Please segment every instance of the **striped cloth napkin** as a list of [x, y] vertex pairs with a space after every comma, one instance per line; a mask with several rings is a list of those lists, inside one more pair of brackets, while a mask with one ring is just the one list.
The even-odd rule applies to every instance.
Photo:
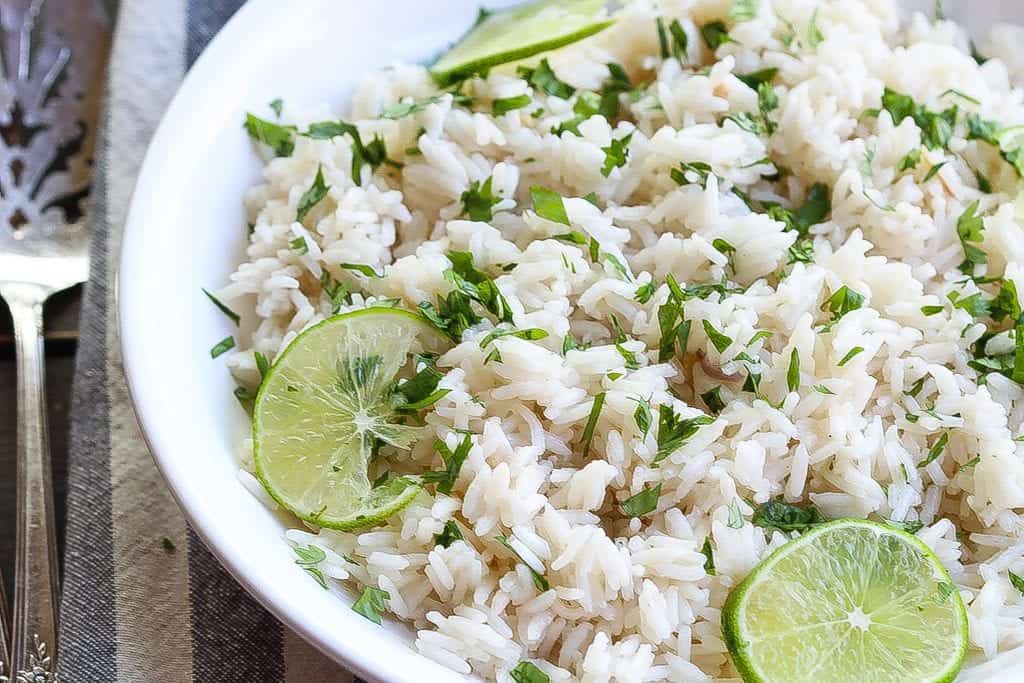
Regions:
[[352, 683], [353, 678], [277, 622], [226, 573], [188, 525], [161, 478], [138, 431], [123, 378], [117, 335], [113, 285], [123, 223], [135, 179], [149, 140], [186, 70], [243, 0], [121, 0], [111, 61], [94, 187], [92, 271], [85, 293], [73, 407], [68, 489], [68, 518], [58, 664], [61, 680], [76, 682], [154, 683], [260, 681]]

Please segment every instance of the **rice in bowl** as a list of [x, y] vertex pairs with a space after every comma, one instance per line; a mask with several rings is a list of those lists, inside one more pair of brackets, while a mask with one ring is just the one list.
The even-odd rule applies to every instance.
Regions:
[[[511, 312], [502, 330], [544, 330], [545, 337], [505, 335], [481, 344], [501, 320], [474, 304], [477, 320], [436, 361], [444, 393], [424, 415], [429, 432], [453, 452], [468, 438], [468, 451], [448, 494], [427, 488], [406, 508], [373, 529], [346, 532], [299, 525], [286, 534], [306, 569], [332, 590], [375, 588], [387, 592], [387, 611], [414, 626], [418, 651], [458, 672], [501, 681], [523, 660], [555, 681], [696, 681], [735, 677], [720, 630], [721, 607], [732, 587], [793, 534], [772, 523], [771, 504], [788, 503], [826, 518], [869, 517], [900, 522], [936, 551], [967, 604], [972, 657], [1000, 664], [1024, 643], [1024, 600], [1012, 578], [1024, 574], [1022, 399], [1014, 326], [1024, 285], [1024, 221], [1017, 206], [1020, 160], [994, 134], [1023, 123], [1021, 29], [1000, 26], [976, 49], [956, 23], [916, 14], [904, 23], [890, 0], [665, 1], [638, 0], [617, 11], [614, 26], [573, 45], [441, 91], [423, 66], [399, 65], [366, 78], [346, 115], [359, 135], [295, 136], [267, 156], [264, 180], [245, 197], [252, 229], [246, 257], [217, 296], [241, 316], [246, 333], [227, 360], [246, 397], [261, 383], [260, 358], [272, 361], [301, 331], [333, 314], [372, 305], [439, 309], [453, 288], [451, 252], [463, 253], [493, 282]], [[417, 475], [444, 465], [431, 437], [406, 450], [383, 448], [373, 471]], [[292, 110], [262, 113], [305, 131], [336, 114]], [[248, 451], [239, 476], [273, 505], [253, 475]]]

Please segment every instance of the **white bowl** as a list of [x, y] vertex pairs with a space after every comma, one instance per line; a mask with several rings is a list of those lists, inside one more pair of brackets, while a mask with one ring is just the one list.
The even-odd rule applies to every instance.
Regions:
[[[246, 238], [242, 193], [259, 179], [261, 164], [241, 126], [245, 111], [262, 108], [275, 97], [282, 97], [288, 107], [326, 104], [339, 110], [354, 83], [372, 70], [398, 60], [419, 61], [436, 54], [465, 30], [476, 16], [478, 0], [415, 1], [251, 0], [237, 13], [194, 66], [168, 110], [147, 152], [127, 222], [120, 261], [119, 314], [124, 365], [140, 426], [161, 471], [196, 531], [235, 578], [281, 621], [336, 660], [368, 679], [404, 683], [459, 681], [462, 677], [418, 655], [411, 647], [412, 630], [393, 622], [380, 628], [350, 610], [353, 594], [328, 594], [305, 577], [282, 538], [286, 519], [273, 514], [238, 482], [236, 451], [249, 429], [247, 417], [233, 397], [233, 383], [222, 363], [209, 358], [210, 345], [235, 331], [199, 290], [221, 286], [242, 256]], [[1013, 0], [979, 2], [963, 13], [965, 3], [947, 0], [949, 13], [964, 16], [972, 30], [983, 30], [993, 19], [1024, 18], [1024, 9]], [[920, 0], [913, 5], [930, 12], [932, 0]], [[512, 4], [506, 0], [487, 5]]]

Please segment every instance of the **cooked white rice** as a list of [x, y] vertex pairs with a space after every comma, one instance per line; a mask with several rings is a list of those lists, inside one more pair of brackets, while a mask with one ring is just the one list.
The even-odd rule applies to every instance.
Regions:
[[[1024, 600], [1007, 573], [1024, 574], [1024, 445], [1020, 442], [1024, 389], [996, 372], [982, 382], [968, 363], [985, 328], [946, 295], [978, 291], [957, 268], [964, 257], [956, 221], [975, 200], [983, 217], [987, 275], [1007, 278], [1024, 291], [1024, 219], [1015, 203], [1021, 180], [991, 145], [969, 139], [960, 123], [945, 150], [927, 150], [915, 121], [863, 115], [889, 87], [938, 112], [952, 105], [1007, 125], [1024, 123], [1022, 29], [1000, 25], [977, 48], [993, 58], [978, 65], [960, 26], [920, 15], [902, 19], [893, 0], [762, 0], [755, 20], [729, 20], [730, 0], [637, 0], [619, 12], [614, 27], [548, 57], [558, 77], [582, 90], [600, 89], [610, 61], [624, 65], [635, 83], [649, 83], [638, 98], [622, 98], [628, 119], [614, 124], [596, 115], [558, 136], [550, 129], [573, 116], [573, 102], [534, 91], [508, 68], [467, 84], [473, 110], [453, 105], [450, 95], [399, 121], [377, 119], [384, 106], [438, 92], [423, 66], [399, 65], [369, 76], [355, 94], [346, 120], [357, 121], [366, 141], [379, 133], [401, 170], [386, 165], [353, 180], [349, 136], [320, 141], [298, 136], [292, 156], [268, 160], [263, 181], [245, 197], [252, 231], [246, 257], [219, 295], [242, 314], [246, 338], [228, 362], [241, 384], [258, 384], [255, 350], [273, 359], [299, 332], [333, 312], [319, 281], [322, 270], [355, 291], [351, 308], [386, 297], [411, 310], [448, 292], [446, 250], [470, 251], [477, 266], [490, 272], [514, 312], [515, 327], [546, 329], [547, 339], [498, 339], [501, 362], [487, 362], [478, 340], [494, 325], [489, 317], [439, 360], [448, 393], [425, 418], [431, 430], [453, 447], [466, 429], [474, 442], [451, 496], [424, 494], [385, 525], [362, 532], [289, 530], [290, 543], [320, 545], [332, 592], [376, 586], [390, 593], [389, 611], [414, 627], [419, 652], [461, 673], [502, 681], [520, 660], [531, 660], [555, 681], [693, 681], [735, 679], [720, 632], [720, 609], [730, 589], [788, 536], [749, 524], [750, 507], [776, 497], [816, 505], [827, 518], [850, 516], [921, 521], [919, 536], [942, 558], [968, 606], [971, 658], [988, 661], [976, 680], [1010, 680], [1024, 641]], [[796, 234], [766, 214], [752, 212], [733, 190], [798, 207], [814, 182], [831, 189], [831, 219], [813, 227], [813, 263], [787, 263]], [[670, 406], [683, 418], [711, 412], [700, 396], [719, 385], [726, 408], [656, 468], [656, 426], [644, 437], [633, 418], [639, 397]], [[684, 316], [693, 323], [685, 358], [658, 364], [658, 308], [668, 300], [667, 273], [685, 285], [729, 280], [739, 292], [688, 300]], [[561, 193], [571, 225], [627, 261], [633, 280], [589, 256], [587, 247], [550, 238], [569, 229], [533, 213], [528, 188], [536, 183]], [[775, 133], [757, 136], [723, 117], [757, 110], [758, 94], [735, 76], [777, 66]], [[488, 177], [501, 200], [490, 223], [461, 219], [463, 191]], [[679, 19], [689, 38], [688, 57], [662, 59], [654, 19]], [[441, 466], [428, 438], [411, 452], [390, 454], [390, 468], [415, 474]], [[865, 296], [864, 305], [822, 332], [831, 315], [821, 305], [844, 285]], [[655, 514], [629, 519], [617, 503], [656, 483], [663, 486]], [[330, 192], [299, 225], [295, 207], [321, 167]], [[604, 147], [632, 131], [627, 163], [603, 177]], [[722, 17], [735, 41], [710, 52], [698, 27]], [[706, 162], [714, 175], [679, 187], [669, 175], [682, 162]], [[539, 594], [525, 565], [493, 539], [504, 533], [527, 564], [545, 572], [552, 589]], [[606, 394], [587, 459], [579, 444], [596, 394]], [[489, 101], [527, 93], [530, 106], [493, 117]], [[630, 371], [614, 344], [613, 315], [641, 366]], [[434, 536], [454, 517], [466, 540], [435, 548]], [[338, 114], [291, 112], [285, 102], [284, 119], [301, 127]], [[801, 359], [798, 391], [787, 390], [787, 368], [794, 348]], [[385, 275], [373, 280], [339, 267], [342, 262], [371, 264]], [[760, 397], [741, 389], [748, 367], [761, 372]], [[936, 461], [918, 468], [944, 431], [949, 444]], [[703, 320], [732, 340], [723, 350], [709, 340]], [[717, 573], [709, 576], [701, 548], [710, 537]], [[591, 347], [561, 353], [568, 332]], [[659, 285], [646, 304], [633, 298], [639, 285]], [[897, 167], [916, 148], [922, 160], [908, 172]], [[745, 514], [741, 529], [727, 524], [731, 505]], [[718, 238], [736, 248], [730, 259], [711, 244]], [[980, 192], [976, 171], [991, 182], [992, 192]], [[823, 40], [809, 39], [812, 16]], [[303, 236], [308, 254], [289, 247]], [[865, 349], [840, 366], [854, 347]]]

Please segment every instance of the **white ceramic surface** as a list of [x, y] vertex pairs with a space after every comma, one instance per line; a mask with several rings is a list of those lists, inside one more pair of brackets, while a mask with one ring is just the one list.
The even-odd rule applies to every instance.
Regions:
[[[294, 564], [294, 555], [282, 540], [285, 519], [270, 512], [237, 481], [235, 450], [248, 429], [247, 418], [232, 395], [234, 385], [221, 361], [209, 359], [209, 347], [235, 329], [205, 298], [199, 289], [220, 287], [244, 251], [245, 225], [241, 196], [258, 179], [261, 165], [241, 127], [245, 110], [260, 110], [274, 97], [283, 97], [287, 106], [343, 105], [350, 88], [366, 72], [397, 60], [417, 61], [430, 57], [460, 35], [477, 14], [478, 0], [422, 2], [415, 0], [304, 0], [300, 2], [250, 0], [217, 36], [185, 80], [152, 141], [135, 192], [122, 247], [119, 280], [119, 313], [124, 364], [138, 419], [158, 465], [196, 531], [239, 582], [282, 621], [333, 658], [371, 680], [404, 683], [459, 681], [461, 677], [420, 656], [411, 648], [412, 630], [393, 623], [378, 627], [351, 611], [352, 593], [327, 594]], [[946, 0], [947, 14], [964, 17], [974, 30], [981, 30], [996, 18], [1024, 20], [1024, 7], [1016, 0], [976, 0], [966, 12], [967, 0]], [[930, 10], [931, 0], [911, 3]], [[510, 2], [487, 2], [493, 8]]]

